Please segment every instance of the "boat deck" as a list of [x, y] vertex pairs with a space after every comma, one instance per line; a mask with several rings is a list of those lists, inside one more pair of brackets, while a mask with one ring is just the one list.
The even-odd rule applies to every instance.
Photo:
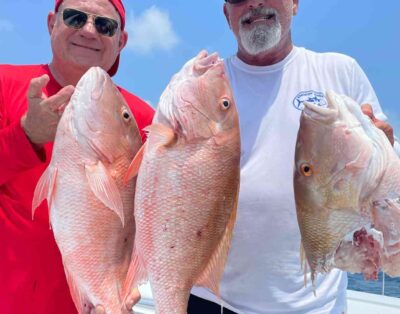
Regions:
[[[347, 314], [400, 314], [400, 298], [397, 298], [379, 295], [363, 292], [348, 290], [348, 309]], [[134, 310], [136, 314], [155, 314], [153, 302], [149, 285], [140, 287], [140, 289], [142, 296], [140, 303], [135, 306]]]

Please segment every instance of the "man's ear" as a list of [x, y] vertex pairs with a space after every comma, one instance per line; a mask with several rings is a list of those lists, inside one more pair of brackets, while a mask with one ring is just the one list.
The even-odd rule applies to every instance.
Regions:
[[229, 26], [229, 28], [231, 28], [229, 14], [226, 3], [224, 3], [223, 7], [223, 11], [226, 18], [227, 22]]
[[128, 33], [124, 30], [125, 31], [121, 31], [121, 35], [120, 36], [118, 45], [119, 47], [119, 49], [120, 53], [122, 49], [126, 46], [128, 39]]
[[294, 0], [293, 3], [293, 16], [297, 15], [298, 12], [299, 0]]
[[56, 21], [56, 13], [55, 13], [51, 11], [52, 12], [49, 12], [47, 19], [47, 25], [49, 34], [51, 35], [52, 32]]

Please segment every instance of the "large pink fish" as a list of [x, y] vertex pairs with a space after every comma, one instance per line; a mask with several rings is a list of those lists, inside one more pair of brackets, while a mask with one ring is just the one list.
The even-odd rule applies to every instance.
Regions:
[[296, 147], [294, 185], [298, 220], [300, 228], [304, 252], [311, 270], [313, 281], [315, 272], [327, 272], [334, 266], [350, 272], [362, 272], [367, 279], [376, 278], [380, 269], [392, 276], [400, 276], [400, 160], [382, 131], [375, 127], [368, 117], [363, 114], [358, 103], [348, 97], [331, 92], [327, 93], [328, 107], [324, 108], [307, 103], [302, 114]]
[[135, 227], [133, 216], [135, 180], [130, 181], [126, 187], [122, 181], [132, 159], [141, 146], [141, 138], [134, 118], [124, 99], [106, 72], [99, 68], [91, 68], [80, 80], [71, 99], [58, 125], [51, 162], [39, 181], [34, 195], [33, 208], [37, 207], [43, 199], [47, 199], [50, 211], [50, 221], [62, 258], [67, 279], [74, 302], [80, 313], [86, 313], [98, 305], [102, 305], [107, 313], [124, 313], [122, 290], [130, 262], [132, 251]]
[[206, 286], [219, 295], [219, 284], [227, 256], [235, 220], [239, 183], [240, 139], [238, 117], [230, 86], [225, 73], [223, 63], [216, 54], [209, 55], [203, 50], [198, 56], [186, 63], [179, 73], [174, 76], [161, 97], [153, 124], [148, 128], [149, 134], [138, 176], [135, 203], [136, 234], [134, 252], [127, 282], [127, 287], [135, 286], [148, 278], [152, 289], [157, 313], [169, 314], [176, 313], [186, 313], [189, 294], [193, 284]]

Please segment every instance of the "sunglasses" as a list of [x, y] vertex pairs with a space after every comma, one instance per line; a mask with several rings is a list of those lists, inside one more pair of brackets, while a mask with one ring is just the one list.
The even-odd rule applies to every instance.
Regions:
[[225, 2], [227, 2], [231, 4], [239, 4], [244, 2], [247, 0], [225, 0]]
[[117, 21], [113, 19], [106, 17], [89, 14], [79, 10], [68, 8], [64, 9], [62, 14], [64, 23], [66, 26], [75, 29], [81, 29], [87, 22], [90, 16], [92, 16], [94, 20], [94, 25], [98, 33], [105, 36], [111, 37], [115, 34], [117, 30], [119, 25]]

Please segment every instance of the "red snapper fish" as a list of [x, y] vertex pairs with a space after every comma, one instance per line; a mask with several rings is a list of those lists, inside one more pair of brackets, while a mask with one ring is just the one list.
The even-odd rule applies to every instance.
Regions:
[[378, 271], [382, 270], [391, 276], [400, 276], [400, 161], [384, 133], [376, 127], [367, 116], [362, 113], [359, 105], [349, 97], [327, 92], [328, 107], [324, 108], [307, 103], [301, 117], [296, 147], [295, 160], [294, 187], [298, 221], [301, 233], [303, 253], [311, 270], [311, 278], [313, 282], [316, 273], [328, 272], [333, 266], [346, 271], [363, 273], [366, 279], [377, 279]]
[[238, 116], [229, 83], [224, 70], [224, 65], [216, 53], [209, 55], [203, 51], [186, 63], [183, 67], [171, 80], [161, 97], [153, 123], [148, 129], [148, 140], [143, 151], [134, 160], [131, 170], [134, 174], [142, 157], [137, 180], [137, 189], [135, 197], [135, 208], [136, 230], [134, 250], [126, 287], [133, 287], [149, 278], [155, 302], [156, 313], [168, 314], [177, 313], [186, 313], [189, 294], [193, 285], [204, 285], [219, 296], [219, 284], [227, 256], [235, 220], [239, 183], [240, 139]]
[[39, 181], [34, 194], [33, 211], [46, 198], [48, 203], [50, 221], [56, 241], [61, 253], [66, 276], [75, 305], [80, 313], [87, 313], [97, 305], [102, 305], [107, 313], [123, 313], [127, 312], [123, 305], [123, 288], [131, 258], [135, 228], [133, 211], [134, 203], [135, 180], [131, 180], [125, 187], [123, 179], [131, 161], [141, 146], [141, 139], [135, 119], [125, 101], [107, 73], [97, 66], [89, 70], [78, 83], [74, 93], [60, 120], [57, 130], [51, 162]]

